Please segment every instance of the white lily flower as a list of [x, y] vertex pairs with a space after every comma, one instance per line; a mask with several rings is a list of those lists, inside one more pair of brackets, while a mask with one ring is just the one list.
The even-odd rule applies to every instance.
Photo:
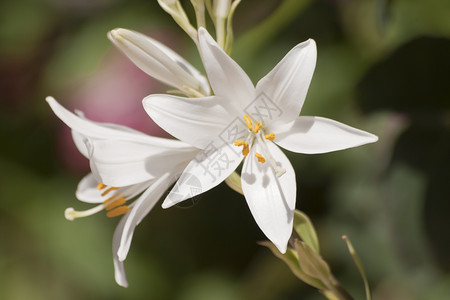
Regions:
[[63, 122], [71, 128], [74, 141], [81, 153], [90, 159], [91, 172], [80, 181], [76, 193], [76, 197], [83, 202], [96, 203], [95, 207], [85, 211], [75, 211], [72, 207], [66, 210], [65, 215], [68, 220], [91, 215], [101, 211], [107, 211], [106, 216], [111, 217], [123, 215], [115, 231], [113, 241], [113, 258], [115, 270], [115, 279], [118, 284], [125, 287], [128, 285], [125, 274], [123, 262], [128, 253], [135, 228], [149, 212], [167, 189], [174, 183], [185, 167], [198, 152], [197, 149], [179, 141], [168, 139], [153, 137], [123, 126], [93, 122], [72, 113], [64, 108], [53, 97], [46, 97], [47, 101], [54, 112]]
[[309, 154], [324, 153], [353, 147], [377, 141], [376, 136], [330, 119], [308, 116], [299, 116], [314, 71], [316, 60], [316, 44], [311, 39], [296, 46], [264, 77], [254, 86], [244, 71], [222, 50], [205, 29], [201, 28], [199, 32], [199, 45], [202, 58], [210, 83], [215, 95], [211, 97], [191, 99], [166, 95], [151, 95], [144, 99], [144, 106], [148, 114], [158, 125], [177, 138], [199, 148], [203, 149], [186, 168], [175, 186], [163, 203], [163, 207], [169, 207], [192, 196], [187, 179], [194, 176], [202, 183], [201, 188], [197, 189], [196, 194], [202, 193], [216, 186], [231, 174], [244, 158], [241, 176], [242, 189], [251, 212], [260, 228], [283, 254], [286, 250], [287, 244], [292, 232], [294, 210], [296, 199], [296, 183], [294, 169], [285, 155], [275, 144], [293, 152]]
[[121, 28], [117, 28], [108, 32], [108, 37], [118, 49], [119, 49], [144, 72], [158, 80], [183, 92], [187, 95], [197, 97], [206, 96], [210, 94], [210, 88], [207, 80], [201, 73], [182, 57], [172, 50], [161, 43], [147, 36], [137, 32]]

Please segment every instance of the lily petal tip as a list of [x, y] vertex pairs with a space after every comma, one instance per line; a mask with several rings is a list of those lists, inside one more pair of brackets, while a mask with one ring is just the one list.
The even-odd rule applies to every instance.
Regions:
[[127, 31], [124, 29], [120, 28], [117, 28], [110, 30], [107, 34], [109, 40], [111, 40], [113, 42], [121, 38], [122, 38], [124, 31]]
[[309, 38], [309, 39], [299, 44], [302, 47], [300, 48], [305, 48], [309, 47], [313, 48], [317, 48], [317, 46], [315, 40], [311, 38]]
[[115, 280], [118, 285], [125, 288], [128, 288], [128, 283], [125, 277], [125, 275], [120, 274], [116, 274], [115, 276]]
[[55, 98], [51, 96], [48, 96], [44, 99], [50, 104], [54, 102], [56, 102]]
[[166, 209], [172, 206], [171, 204], [166, 201], [164, 201], [161, 206], [163, 209]]
[[128, 253], [124, 253], [124, 251], [119, 249], [118, 253], [117, 254], [118, 259], [120, 262], [124, 262], [126, 258], [127, 254]]
[[371, 139], [370, 143], [373, 143], [378, 141], [379, 139], [379, 137], [375, 135], [371, 134]]
[[216, 43], [209, 33], [205, 28], [201, 27], [198, 30], [198, 38], [201, 43], [206, 43], [210, 44], [215, 45]]
[[280, 244], [276, 244], [274, 243], [277, 248], [280, 252], [281, 254], [285, 254], [287, 250], [287, 243]]

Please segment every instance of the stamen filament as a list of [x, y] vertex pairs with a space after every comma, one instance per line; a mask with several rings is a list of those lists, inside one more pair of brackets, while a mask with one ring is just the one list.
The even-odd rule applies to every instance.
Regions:
[[111, 187], [109, 188], [101, 194], [101, 196], [105, 196], [106, 195], [110, 192], [114, 190], [118, 190], [120, 188], [118, 187]]
[[268, 134], [264, 136], [265, 138], [266, 139], [272, 141], [275, 139], [275, 134], [273, 133], [269, 133], [271, 134]]
[[260, 154], [259, 153], [255, 153], [255, 157], [257, 158], [260, 163], [265, 163], [266, 159]]
[[244, 115], [244, 119], [246, 124], [250, 131], [253, 130], [253, 127], [251, 119], [249, 115]]
[[129, 211], [130, 208], [128, 206], [124, 205], [122, 206], [120, 206], [109, 211], [108, 211], [106, 215], [111, 218], [122, 215]]
[[262, 126], [262, 123], [261, 122], [257, 122], [257, 124], [256, 124], [254, 129], [254, 133], [258, 133]]
[[258, 144], [260, 145], [262, 149], [264, 154], [267, 158], [274, 170], [278, 178], [279, 177], [281, 176], [287, 171], [283, 168], [278, 166], [276, 162], [270, 154], [269, 150], [265, 142], [262, 138], [261, 135], [257, 135]]

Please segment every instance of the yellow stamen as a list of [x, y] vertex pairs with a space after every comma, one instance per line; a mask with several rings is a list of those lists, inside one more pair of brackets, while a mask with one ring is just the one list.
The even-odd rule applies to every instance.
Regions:
[[106, 215], [111, 218], [122, 215], [129, 211], [129, 207], [125, 205], [124, 206], [120, 206], [109, 211]]
[[101, 190], [107, 187], [107, 186], [102, 183], [98, 183], [97, 188], [99, 190]]
[[126, 199], [123, 197], [119, 197], [121, 198], [118, 198], [113, 201], [105, 206], [105, 209], [109, 211], [110, 210], [119, 206], [126, 203]]
[[114, 195], [103, 201], [103, 202], [105, 205], [113, 201], [113, 199], [118, 197], [120, 194], [121, 193], [118, 193]]
[[255, 153], [255, 157], [257, 158], [260, 163], [265, 163], [266, 159], [260, 154], [259, 153]]
[[265, 135], [265, 139], [272, 141], [275, 139], [275, 134], [274, 133], [270, 133], [270, 134]]
[[257, 122], [257, 124], [256, 124], [254, 129], [254, 133], [258, 133], [262, 126], [262, 123], [261, 122]]
[[252, 122], [250, 116], [248, 115], [244, 115], [244, 119], [246, 124], [250, 131], [251, 129], [252, 131], [253, 127]]
[[244, 141], [236, 140], [234, 142], [235, 147], [236, 146], [245, 146], [246, 143], [248, 146], [248, 143]]
[[105, 196], [106, 195], [110, 192], [114, 190], [118, 190], [120, 188], [116, 187], [111, 187], [109, 188], [101, 194], [101, 196]]
[[245, 156], [247, 156], [249, 152], [249, 146], [248, 142], [245, 141], [235, 140], [234, 143], [235, 146], [243, 146], [242, 154]]
[[249, 153], [249, 147], [247, 142], [246, 145], [244, 145], [242, 152], [243, 156], [247, 156]]

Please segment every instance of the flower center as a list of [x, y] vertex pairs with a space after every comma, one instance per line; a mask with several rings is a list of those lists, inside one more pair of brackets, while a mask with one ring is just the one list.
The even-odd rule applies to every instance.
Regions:
[[129, 211], [129, 207], [125, 204], [127, 199], [120, 194], [118, 187], [108, 187], [102, 183], [97, 184], [97, 190], [101, 191], [101, 196], [103, 197], [109, 194], [112, 196], [103, 201], [103, 203], [96, 206], [90, 209], [82, 211], [76, 211], [72, 208], [67, 208], [65, 211], [65, 218], [72, 221], [77, 218], [89, 216], [94, 214], [103, 210], [107, 211], [106, 215], [111, 218], [122, 215]]
[[273, 141], [276, 137], [274, 133], [265, 134], [264, 131], [263, 124], [258, 121], [254, 127], [251, 119], [249, 115], [244, 115], [244, 120], [249, 130], [248, 134], [245, 141], [237, 140], [234, 141], [234, 145], [239, 147], [243, 146], [242, 153], [245, 157], [249, 154], [250, 148], [254, 144], [255, 140], [261, 148], [264, 155], [255, 152], [255, 156], [260, 163], [265, 163], [267, 159], [275, 171], [278, 177], [282, 176], [286, 171], [282, 168], [277, 165], [275, 160], [271, 156], [265, 140]]

